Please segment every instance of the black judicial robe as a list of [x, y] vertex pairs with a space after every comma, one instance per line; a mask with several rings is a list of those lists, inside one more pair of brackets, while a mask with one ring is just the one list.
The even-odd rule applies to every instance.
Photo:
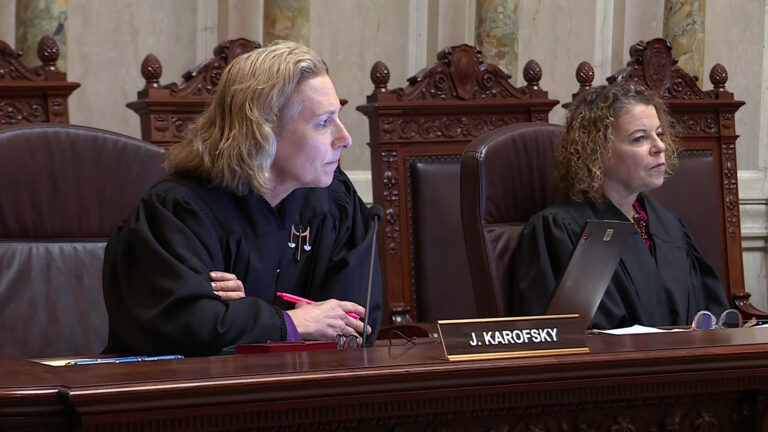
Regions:
[[[261, 195], [253, 192], [240, 196], [191, 178], [171, 177], [156, 184], [141, 201], [131, 215], [117, 228], [107, 245], [103, 273], [104, 296], [109, 316], [109, 337], [106, 352], [157, 354], [212, 355], [231, 345], [286, 340], [286, 326], [283, 310], [294, 307], [275, 297], [279, 290], [317, 301], [333, 298], [352, 301], [365, 307], [373, 233], [368, 210], [344, 172], [337, 169], [330, 187], [297, 189], [286, 197], [276, 212]], [[225, 302], [213, 293], [208, 272], [215, 270], [233, 273], [244, 283], [246, 298]], [[382, 311], [380, 270], [376, 261], [370, 308], [371, 341], [375, 340]], [[309, 227], [309, 250], [293, 235], [294, 249], [289, 246], [292, 226], [298, 229]], [[300, 246], [301, 253], [297, 260], [296, 249]]]
[[[728, 307], [723, 287], [715, 271], [705, 260], [681, 219], [650, 198], [643, 196], [649, 221], [649, 230], [654, 246], [654, 256], [648, 251], [637, 229], [633, 234], [591, 323], [591, 328], [619, 328], [636, 324], [654, 326], [690, 324], [695, 314], [701, 310], [708, 310], [717, 316]], [[564, 271], [585, 221], [589, 219], [628, 221], [625, 215], [609, 201], [598, 204], [591, 202], [558, 204], [533, 216], [523, 229], [514, 253], [512, 267], [513, 279], [511, 300], [513, 315], [519, 316], [544, 314], [560, 277]]]

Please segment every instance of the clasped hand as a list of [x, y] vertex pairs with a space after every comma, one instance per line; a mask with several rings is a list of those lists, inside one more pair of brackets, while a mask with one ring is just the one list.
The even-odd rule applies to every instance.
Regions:
[[[347, 315], [348, 312], [353, 312], [361, 317], [365, 317], [365, 308], [353, 302], [332, 299], [311, 304], [298, 303], [293, 310], [287, 311], [303, 340], [335, 340], [338, 335], [355, 337], [363, 331], [364, 323]], [[234, 274], [218, 271], [214, 271], [210, 273], [211, 284], [214, 294], [220, 296], [223, 301], [230, 301], [245, 297], [244, 287], [241, 281]], [[371, 332], [370, 326], [367, 327], [367, 335]]]

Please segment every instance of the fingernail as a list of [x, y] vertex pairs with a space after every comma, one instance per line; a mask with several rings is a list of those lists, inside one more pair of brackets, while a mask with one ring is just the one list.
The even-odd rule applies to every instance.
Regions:
[[214, 289], [216, 286], [216, 282], [211, 282], [211, 285]]
[[210, 278], [211, 277], [215, 277], [217, 274], [217, 272], [213, 271], [209, 273]]

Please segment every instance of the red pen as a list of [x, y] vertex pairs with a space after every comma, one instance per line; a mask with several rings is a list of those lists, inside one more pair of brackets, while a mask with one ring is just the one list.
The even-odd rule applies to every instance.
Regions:
[[[316, 303], [314, 301], [297, 296], [288, 293], [278, 292], [277, 291], [276, 295], [281, 298], [285, 301], [291, 303], [301, 303], [299, 302], [310, 304]], [[347, 312], [347, 315], [355, 319], [360, 319], [360, 316], [353, 312]]]

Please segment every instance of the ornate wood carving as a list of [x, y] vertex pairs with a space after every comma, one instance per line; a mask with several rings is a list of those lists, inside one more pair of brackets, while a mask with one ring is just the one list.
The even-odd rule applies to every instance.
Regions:
[[67, 98], [80, 84], [67, 81], [65, 73], [61, 71], [55, 66], [60, 54], [58, 45], [51, 36], [45, 35], [38, 43], [37, 54], [41, 64], [35, 67], [28, 67], [20, 61], [22, 53], [14, 49], [7, 43], [0, 41], [0, 128], [30, 123], [48, 122], [57, 123], [68, 123], [68, 113]]
[[[481, 57], [481, 52], [478, 48], [467, 45], [459, 45], [445, 48], [437, 54], [438, 62], [424, 69], [408, 79], [408, 87], [392, 90], [400, 101], [431, 99], [450, 100], [467, 100], [493, 98], [524, 98], [526, 93], [512, 86], [509, 80], [509, 75], [496, 65], [484, 63]], [[536, 72], [531, 69], [538, 69], [538, 76], [540, 80], [541, 70], [538, 64], [534, 61], [523, 70], [528, 82], [530, 76], [536, 77]]]
[[647, 42], [641, 41], [630, 47], [630, 54], [631, 58], [626, 67], [606, 79], [610, 83], [630, 80], [638, 82], [652, 89], [657, 95], [663, 99], [699, 100], [713, 97], [700, 89], [697, 84], [698, 78], [689, 74], [677, 65], [678, 60], [671, 55], [671, 44], [666, 40], [658, 38]]
[[493, 115], [481, 114], [448, 116], [444, 115], [403, 117], [380, 117], [381, 127], [381, 141], [432, 141], [438, 139], [446, 141], [464, 141], [471, 140], [490, 130], [506, 125], [520, 122], [531, 121], [531, 115], [527, 113], [520, 113], [516, 114], [503, 114]]
[[30, 123], [47, 122], [47, 117], [45, 108], [36, 100], [0, 100], [0, 124], [2, 126], [10, 126], [25, 123]]
[[384, 221], [384, 230], [386, 241], [386, 245], [389, 255], [396, 256], [399, 252], [400, 243], [399, 192], [398, 160], [397, 151], [390, 150], [382, 152], [381, 156], [383, 173], [383, 195], [384, 199], [383, 206], [385, 212]]
[[424, 340], [414, 345], [379, 346], [360, 351], [277, 353], [267, 356], [224, 356], [189, 358], [170, 364], [163, 362], [77, 369], [49, 368], [28, 360], [0, 358], [2, 370], [11, 372], [0, 377], [0, 430], [43, 429], [46, 422], [85, 431], [180, 430], [266, 430], [481, 431], [490, 430], [525, 431], [702, 431], [709, 430], [744, 431], [764, 430], [768, 392], [768, 337], [759, 329], [728, 329], [715, 331], [586, 338], [591, 353], [566, 356], [456, 362], [442, 360], [442, 347]]
[[[723, 243], [719, 249], [723, 251], [725, 261], [722, 277], [730, 301], [746, 315], [768, 317], [768, 312], [758, 310], [749, 303], [749, 295], [744, 285], [741, 243], [736, 154], [735, 113], [744, 102], [734, 100], [734, 95], [725, 88], [729, 74], [723, 65], [715, 64], [708, 75], [714, 89], [704, 91], [697, 85], [698, 77], [689, 74], [678, 66], [671, 52], [671, 46], [665, 39], [654, 39], [646, 42], [638, 42], [629, 49], [631, 58], [626, 67], [606, 79], [609, 83], [633, 81], [651, 88], [667, 105], [673, 117], [678, 123], [684, 152], [706, 149], [713, 152], [713, 161], [719, 165], [718, 182], [722, 188], [712, 197], [717, 197], [723, 223]], [[576, 74], [580, 87], [574, 98], [591, 86], [594, 75], [594, 71], [589, 63], [583, 62], [578, 66]], [[718, 266], [718, 262], [712, 260], [711, 265]], [[714, 237], [711, 232], [707, 232], [707, 237]]]
[[196, 118], [212, 100], [212, 96], [223, 71], [230, 62], [242, 54], [261, 47], [260, 43], [240, 38], [221, 42], [213, 51], [213, 57], [183, 74], [181, 84], [174, 82], [161, 86], [162, 65], [158, 58], [152, 54], [147, 55], [141, 64], [141, 73], [145, 81], [145, 87], [136, 94], [139, 99], [126, 105], [140, 116], [142, 128], [142, 138], [162, 147], [168, 147], [181, 140], [188, 124]]
[[[374, 89], [367, 99], [367, 104], [356, 107], [369, 118], [371, 135], [370, 139], [374, 200], [385, 208], [389, 221], [380, 232], [380, 254], [385, 280], [385, 316], [391, 316], [391, 323], [413, 320], [417, 315], [412, 274], [414, 267], [412, 247], [409, 241], [400, 242], [400, 238], [411, 239], [412, 226], [408, 205], [410, 198], [407, 182], [403, 182], [407, 177], [405, 161], [417, 157], [444, 157], [459, 156], [470, 141], [485, 132], [507, 124], [528, 121], [547, 121], [549, 111], [558, 102], [548, 98], [548, 93], [540, 87], [542, 69], [533, 59], [526, 64], [523, 73], [527, 85], [516, 88], [509, 82], [508, 75], [498, 66], [484, 62], [479, 49], [468, 45], [458, 45], [446, 48], [437, 54], [437, 61], [408, 79], [406, 87], [389, 89], [390, 71], [384, 62], [376, 61], [369, 74]], [[388, 160], [394, 152], [398, 160]], [[403, 310], [410, 314], [407, 319], [402, 316]], [[463, 229], [459, 226], [446, 229]]]

